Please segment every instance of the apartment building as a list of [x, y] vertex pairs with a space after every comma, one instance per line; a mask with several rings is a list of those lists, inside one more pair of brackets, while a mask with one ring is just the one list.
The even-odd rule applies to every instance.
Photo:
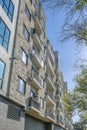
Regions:
[[47, 39], [46, 34], [46, 19], [44, 14], [43, 9], [39, 1], [40, 0], [0, 0], [0, 130], [38, 130], [72, 130], [72, 124], [71, 115], [68, 116], [64, 110], [62, 104], [62, 98], [64, 94], [64, 90], [65, 84], [62, 74], [60, 70], [58, 52], [54, 52], [49, 40]]

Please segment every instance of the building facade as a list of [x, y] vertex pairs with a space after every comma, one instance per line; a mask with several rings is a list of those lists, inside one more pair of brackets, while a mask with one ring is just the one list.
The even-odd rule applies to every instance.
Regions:
[[62, 103], [62, 99], [65, 92], [64, 90], [67, 86], [64, 81], [59, 65], [59, 59], [58, 52], [54, 52], [49, 40], [47, 39], [46, 34], [46, 19], [44, 14], [43, 9], [39, 1], [37, 0], [0, 0], [0, 130], [57, 130], [72, 130], [72, 124], [71, 115], [66, 113], [63, 108]]

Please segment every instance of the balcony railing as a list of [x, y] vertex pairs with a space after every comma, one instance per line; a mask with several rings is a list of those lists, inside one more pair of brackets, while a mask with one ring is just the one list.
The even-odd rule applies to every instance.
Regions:
[[52, 118], [54, 121], [55, 119], [55, 115], [53, 114], [54, 112], [50, 110], [46, 110], [46, 116]]
[[29, 100], [28, 104], [28, 108], [32, 107], [38, 110], [40, 110], [40, 103], [31, 97], [29, 97], [29, 99], [27, 100]]
[[59, 122], [62, 126], [63, 125], [63, 121], [62, 117], [58, 116], [57, 118], [57, 122], [59, 125]]
[[51, 74], [46, 74], [46, 77], [49, 77], [52, 82], [54, 82], [52, 76], [49, 75]]
[[33, 18], [34, 18], [34, 23], [35, 27], [40, 35], [42, 32], [42, 27], [40, 21], [40, 14], [38, 10], [39, 9], [36, 9], [35, 14]]
[[48, 95], [53, 101], [54, 102], [55, 102], [55, 98], [52, 93], [48, 90], [46, 91], [46, 95]]
[[61, 86], [61, 82], [58, 78], [56, 81], [56, 84], [59, 88]]
[[56, 98], [60, 98], [61, 96], [61, 92], [62, 91], [58, 90], [56, 92]]
[[55, 83], [52, 77], [48, 74], [46, 74], [46, 83], [48, 88], [49, 86], [52, 87], [53, 90], [55, 90]]
[[54, 63], [55, 61], [53, 50], [52, 46], [51, 45], [49, 40], [47, 40], [47, 44], [49, 52], [50, 53], [52, 62]]
[[47, 71], [51, 73], [52, 76], [54, 76], [54, 65], [53, 67], [49, 58], [46, 59], [47, 63]]
[[57, 102], [56, 107], [59, 111], [63, 112], [62, 104], [59, 102]]
[[37, 68], [41, 68], [42, 66], [42, 61], [40, 55], [40, 54], [37, 50], [37, 49], [32, 48], [31, 59], [33, 62], [36, 67], [37, 65]]
[[31, 34], [32, 32], [32, 37], [34, 41], [34, 45], [35, 43], [38, 49], [42, 49], [42, 47], [40, 37], [36, 29], [32, 29]]
[[34, 77], [39, 83], [41, 86], [41, 81], [39, 77], [37, 72], [35, 72], [32, 68], [32, 77]]

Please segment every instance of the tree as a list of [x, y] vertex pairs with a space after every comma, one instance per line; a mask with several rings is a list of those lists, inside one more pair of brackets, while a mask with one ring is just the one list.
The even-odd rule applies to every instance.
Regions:
[[74, 130], [84, 130], [84, 125], [80, 122], [75, 122], [77, 123], [73, 124], [74, 128]]
[[73, 114], [75, 110], [77, 110], [80, 116], [81, 121], [83, 124], [87, 124], [87, 68], [82, 68], [80, 73], [75, 76], [74, 80], [76, 84], [76, 86], [72, 92], [70, 93], [72, 94], [65, 94], [64, 98], [64, 102], [63, 104], [65, 109], [68, 113], [72, 112], [71, 113], [73, 112]]
[[87, 46], [87, 10], [86, 12], [87, 8], [87, 0], [41, 0], [41, 2], [45, 4], [46, 7], [54, 11], [58, 12], [62, 10], [63, 9], [65, 13], [65, 20], [62, 30], [62, 41], [68, 40], [68, 39], [72, 38], [76, 39], [76, 43], [85, 43]]
[[87, 123], [87, 68], [82, 68], [81, 72], [79, 73], [81, 74], [77, 74], [75, 78], [76, 86], [74, 90], [74, 94], [76, 95], [76, 101], [75, 99], [76, 105], [76, 106], [80, 114], [81, 118], [83, 122], [83, 123]]

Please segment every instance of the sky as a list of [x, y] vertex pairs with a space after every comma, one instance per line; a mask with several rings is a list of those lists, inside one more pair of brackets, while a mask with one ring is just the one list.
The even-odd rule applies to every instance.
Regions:
[[[59, 52], [60, 60], [60, 68], [63, 74], [64, 80], [65, 81], [67, 82], [68, 90], [71, 91], [75, 87], [75, 83], [73, 82], [73, 78], [78, 72], [78, 68], [77, 70], [75, 66], [77, 63], [77, 59], [83, 58], [81, 59], [87, 59], [86, 56], [87, 58], [87, 47], [83, 46], [77, 47], [77, 46], [74, 40], [63, 42], [65, 43], [61, 43], [61, 38], [60, 36], [61, 28], [64, 22], [64, 12], [62, 12], [54, 13], [49, 10], [48, 11], [45, 7], [44, 12], [45, 10], [46, 20], [46, 31], [47, 37], [50, 41], [52, 46], [53, 46], [54, 50]], [[73, 117], [73, 122], [77, 122], [79, 119], [78, 115], [77, 115]]]

